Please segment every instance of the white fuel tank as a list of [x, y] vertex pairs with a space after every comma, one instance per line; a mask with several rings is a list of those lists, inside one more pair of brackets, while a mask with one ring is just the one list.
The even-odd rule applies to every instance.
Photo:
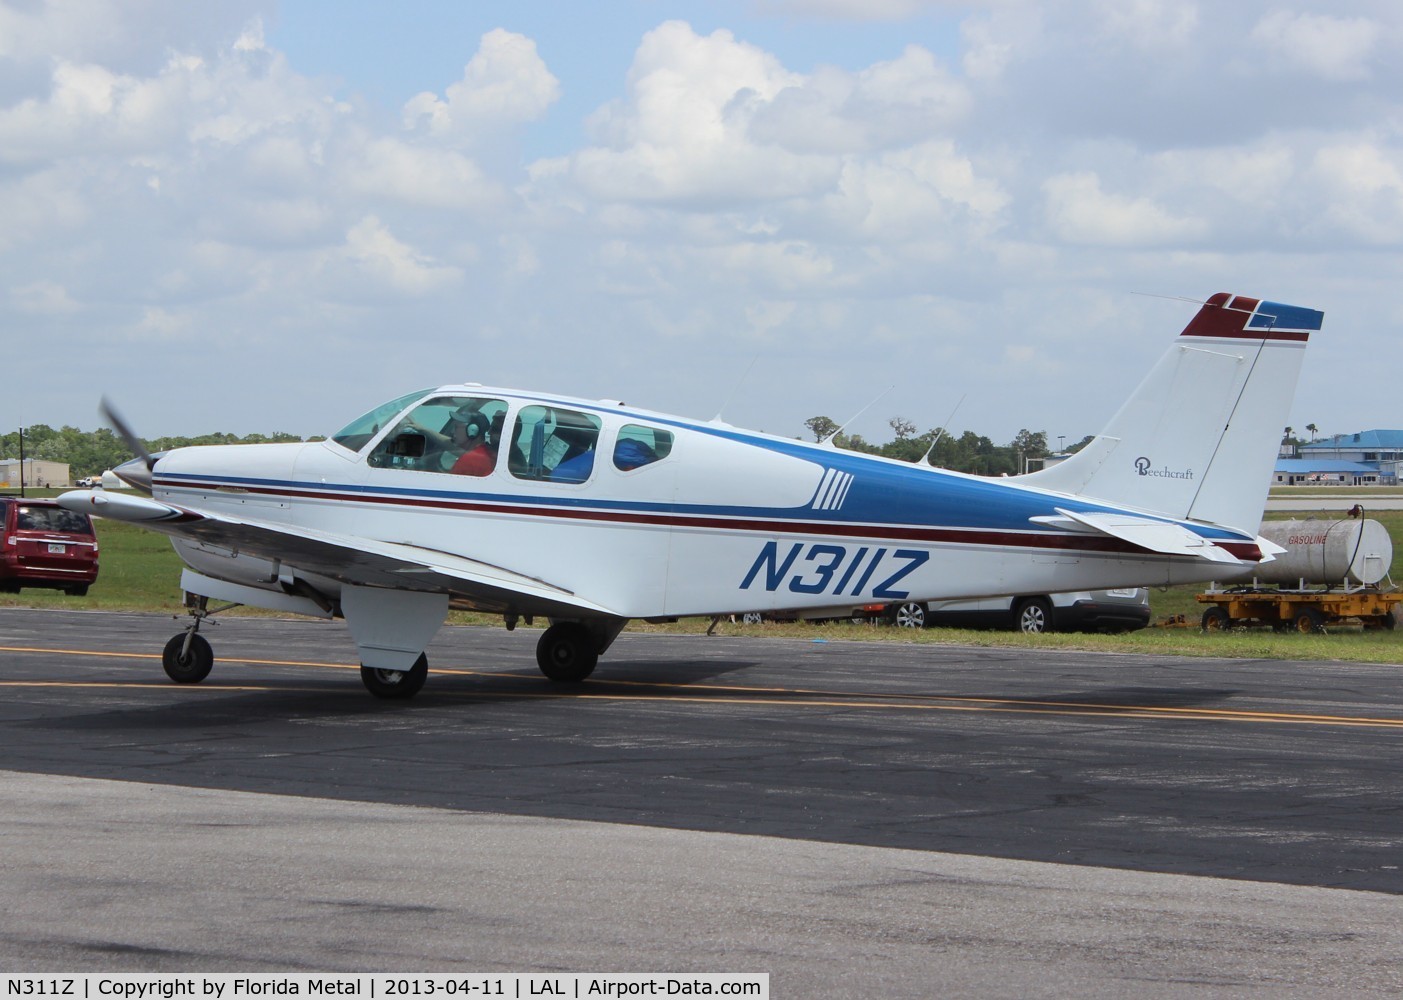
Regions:
[[1242, 575], [1264, 583], [1295, 586], [1302, 581], [1309, 585], [1376, 585], [1388, 575], [1393, 556], [1393, 547], [1387, 528], [1373, 519], [1314, 519], [1294, 520], [1262, 522], [1260, 535], [1288, 550]]

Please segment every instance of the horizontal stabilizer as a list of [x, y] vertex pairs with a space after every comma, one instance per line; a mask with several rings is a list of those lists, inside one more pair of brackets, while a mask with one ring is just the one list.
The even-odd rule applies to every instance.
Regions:
[[1240, 565], [1242, 561], [1212, 541], [1198, 535], [1182, 525], [1124, 514], [1089, 512], [1075, 512], [1055, 507], [1059, 515], [1087, 528], [1123, 540], [1147, 550], [1172, 555], [1196, 557], [1210, 561]]

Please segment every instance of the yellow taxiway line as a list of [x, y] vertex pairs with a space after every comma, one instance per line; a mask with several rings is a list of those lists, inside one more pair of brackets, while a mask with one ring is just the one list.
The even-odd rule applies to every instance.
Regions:
[[[674, 703], [930, 711], [990, 712], [1091, 717], [1246, 722], [1403, 729], [1403, 718], [1332, 715], [1294, 712], [1116, 704], [1090, 702], [930, 694], [873, 693], [785, 687], [699, 684], [620, 680], [600, 680], [580, 690], [516, 691], [487, 690], [438, 692], [468, 698], [536, 699], [570, 699], [580, 701], [649, 701]], [[160, 660], [160, 654], [39, 647], [0, 647], [1, 652], [151, 660]], [[0, 688], [74, 687], [151, 688], [152, 682], [0, 680]], [[359, 664], [317, 661], [228, 658], [219, 662], [259, 666], [287, 666], [359, 670]], [[195, 685], [168, 685], [170, 690], [221, 692], [287, 690], [269, 685], [223, 684], [216, 681]], [[437, 674], [517, 681], [536, 679], [535, 673], [511, 673], [445, 668], [432, 671]], [[636, 691], [615, 693], [599, 689], [607, 686], [652, 690], [653, 694]]]

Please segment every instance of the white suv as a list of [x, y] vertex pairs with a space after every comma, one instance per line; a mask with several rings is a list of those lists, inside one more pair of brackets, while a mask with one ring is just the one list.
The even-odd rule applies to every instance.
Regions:
[[1111, 590], [997, 597], [972, 600], [899, 603], [864, 609], [900, 627], [919, 628], [935, 625], [944, 625], [973, 628], [1000, 628], [1032, 633], [1055, 631], [1131, 631], [1145, 627], [1151, 620], [1147, 588], [1125, 588]]

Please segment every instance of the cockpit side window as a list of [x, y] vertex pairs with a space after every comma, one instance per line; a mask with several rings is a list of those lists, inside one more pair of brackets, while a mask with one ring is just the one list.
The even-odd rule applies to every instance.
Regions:
[[615, 467], [622, 471], [630, 471], [659, 461], [668, 456], [672, 449], [674, 436], [670, 431], [642, 425], [628, 424], [620, 428], [613, 452], [613, 460]]
[[501, 399], [452, 395], [431, 398], [406, 414], [372, 451], [368, 458], [370, 467], [403, 469], [473, 476], [487, 476], [495, 469], [501, 433], [508, 405]]
[[334, 442], [352, 451], [360, 451], [380, 430], [395, 418], [414, 401], [425, 396], [429, 390], [423, 389], [405, 395], [383, 404], [357, 418], [331, 437]]
[[583, 412], [542, 405], [532, 405], [523, 408], [518, 415], [514, 426], [508, 464], [513, 475], [522, 479], [569, 483], [584, 483], [592, 473], [596, 447], [602, 423], [598, 417]]

